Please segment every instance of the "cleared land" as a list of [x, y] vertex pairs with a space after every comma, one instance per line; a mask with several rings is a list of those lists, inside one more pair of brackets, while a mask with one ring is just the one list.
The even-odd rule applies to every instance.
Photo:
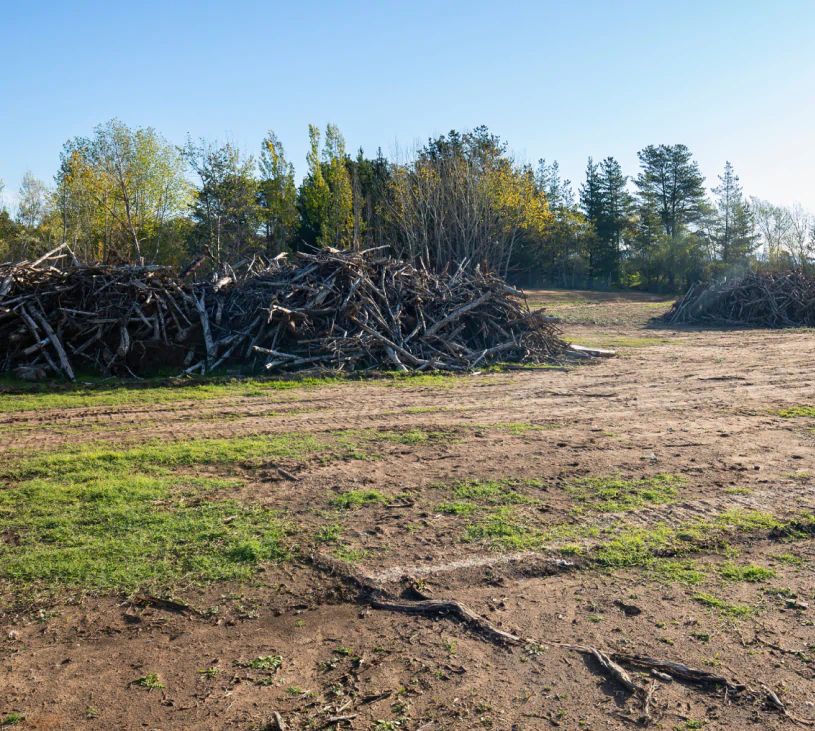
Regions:
[[[672, 329], [649, 321], [668, 307], [664, 297], [535, 291], [531, 299], [563, 317], [568, 340], [620, 350], [617, 359], [569, 369], [527, 369], [460, 377], [428, 376], [342, 381], [239, 382], [0, 394], [0, 574], [2, 578], [0, 720], [30, 728], [264, 728], [277, 710], [290, 728], [461, 729], [630, 728], [642, 709], [593, 659], [554, 645], [564, 642], [675, 660], [745, 683], [758, 694], [731, 698], [721, 690], [659, 680], [650, 709], [661, 729], [783, 728], [793, 723], [765, 704], [762, 684], [773, 690], [796, 717], [814, 718], [815, 518], [815, 342], [810, 331]], [[459, 600], [504, 630], [532, 639], [524, 648], [504, 649], [452, 618], [405, 615], [370, 608], [330, 558], [392, 591]]]

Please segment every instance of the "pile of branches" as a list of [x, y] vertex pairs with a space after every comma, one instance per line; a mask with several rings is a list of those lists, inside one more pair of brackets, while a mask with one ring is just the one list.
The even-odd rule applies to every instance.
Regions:
[[524, 295], [495, 274], [462, 264], [438, 274], [386, 256], [381, 251], [297, 253], [290, 264], [283, 255], [271, 261], [256, 258], [233, 268], [228, 266], [201, 281], [189, 281], [188, 272], [178, 274], [168, 267], [81, 265], [61, 248], [37, 261], [0, 265], [0, 370], [16, 370], [20, 376], [35, 379], [61, 374], [73, 380], [78, 369], [118, 375], [145, 373], [160, 367], [186, 373], [207, 373], [226, 365], [240, 366], [243, 370], [276, 371], [325, 366], [346, 370], [381, 368], [466, 371], [497, 361], [542, 363], [557, 360], [568, 346], [558, 337], [557, 318], [529, 310]]
[[682, 297], [676, 301], [663, 318], [670, 324], [700, 324], [704, 323], [774, 328], [815, 326], [815, 279], [809, 278], [800, 271], [777, 273], [758, 271], [737, 278], [695, 285]]

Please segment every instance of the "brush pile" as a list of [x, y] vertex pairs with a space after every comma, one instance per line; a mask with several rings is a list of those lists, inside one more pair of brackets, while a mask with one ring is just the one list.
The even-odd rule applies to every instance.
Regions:
[[380, 251], [344, 252], [328, 249], [314, 254], [298, 253], [290, 264], [282, 256], [272, 261], [255, 259], [197, 282], [190, 282], [167, 267], [147, 266], [52, 265], [70, 254], [55, 252], [35, 262], [0, 265], [0, 370], [15, 369], [19, 376], [35, 379], [61, 374], [73, 380], [78, 369], [118, 375], [144, 373], [161, 367], [178, 372], [205, 374], [227, 364], [249, 371], [294, 370], [324, 365], [347, 371], [378, 368], [467, 371], [497, 361], [541, 363], [557, 360], [568, 346], [558, 337], [557, 319], [528, 309], [523, 294], [494, 274], [461, 266], [439, 275], [387, 257]]
[[774, 328], [815, 326], [815, 279], [809, 278], [799, 271], [776, 273], [758, 271], [749, 273], [739, 278], [696, 285], [674, 303], [670, 311], [663, 318], [670, 324], [715, 324]]

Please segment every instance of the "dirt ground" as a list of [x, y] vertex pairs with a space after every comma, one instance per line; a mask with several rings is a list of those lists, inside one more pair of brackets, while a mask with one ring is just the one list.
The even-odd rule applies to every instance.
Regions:
[[[800, 723], [815, 718], [815, 540], [810, 529], [815, 497], [815, 339], [812, 332], [669, 328], [651, 320], [668, 306], [659, 296], [536, 291], [530, 297], [562, 317], [566, 340], [618, 350], [618, 356], [588, 366], [491, 372], [413, 384], [368, 381], [214, 399], [0, 413], [0, 462], [38, 451], [70, 449], [86, 443], [118, 445], [263, 435], [309, 435], [326, 448], [313, 454], [192, 469], [197, 474], [229, 474], [218, 496], [272, 508], [293, 526], [291, 560], [259, 566], [255, 579], [243, 584], [195, 584], [174, 588], [171, 595], [191, 608], [138, 600], [121, 594], [65, 592], [47, 601], [7, 593], [0, 610], [0, 722], [38, 729], [275, 729], [275, 711], [289, 729], [331, 728], [425, 730], [467, 729], [784, 728], [797, 725], [766, 700], [769, 688]], [[677, 661], [747, 686], [742, 692], [654, 676], [641, 667], [627, 666], [638, 685], [650, 689], [650, 723], [643, 720], [643, 705], [590, 656], [557, 643]], [[350, 575], [399, 597], [455, 598], [503, 630], [527, 638], [519, 647], [504, 647], [453, 617], [406, 614], [373, 608]], [[156, 674], [155, 688], [133, 681]]]

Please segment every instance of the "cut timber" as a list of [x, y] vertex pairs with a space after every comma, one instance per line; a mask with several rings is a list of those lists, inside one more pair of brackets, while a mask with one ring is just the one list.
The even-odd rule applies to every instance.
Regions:
[[607, 349], [591, 348], [586, 347], [574, 344], [570, 344], [567, 349], [573, 353], [578, 354], [584, 357], [603, 357], [605, 358], [617, 356], [617, 351]]

